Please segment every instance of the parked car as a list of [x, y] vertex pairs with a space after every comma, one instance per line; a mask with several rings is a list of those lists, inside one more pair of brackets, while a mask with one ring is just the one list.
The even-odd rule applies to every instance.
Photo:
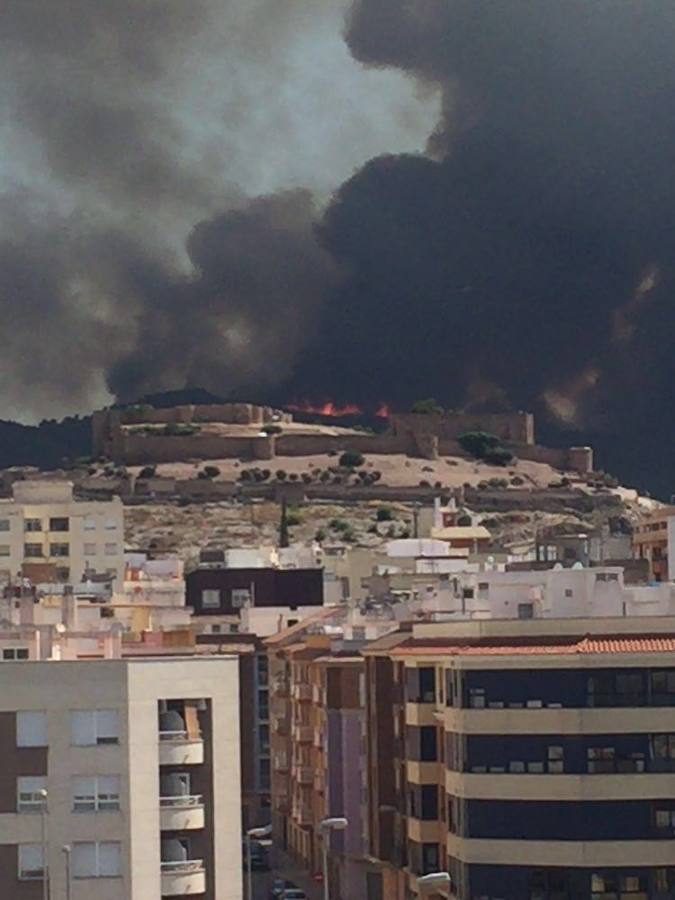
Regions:
[[271, 900], [281, 900], [286, 889], [296, 888], [292, 882], [279, 878], [275, 878], [271, 887], [269, 896]]
[[296, 888], [287, 888], [281, 896], [281, 900], [307, 900], [307, 896], [303, 890]]

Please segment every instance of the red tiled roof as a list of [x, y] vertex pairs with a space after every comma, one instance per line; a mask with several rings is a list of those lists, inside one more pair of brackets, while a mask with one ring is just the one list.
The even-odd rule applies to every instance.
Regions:
[[565, 655], [615, 653], [660, 653], [675, 652], [675, 635], [620, 635], [616, 636], [588, 636], [556, 639], [546, 642], [481, 643], [477, 642], [473, 644], [462, 643], [414, 644], [392, 649], [391, 654], [397, 656], [435, 656], [439, 655], [458, 656]]

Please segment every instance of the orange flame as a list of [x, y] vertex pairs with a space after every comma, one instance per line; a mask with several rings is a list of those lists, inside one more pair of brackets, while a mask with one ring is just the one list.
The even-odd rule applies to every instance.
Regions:
[[306, 401], [296, 404], [290, 404], [286, 407], [291, 411], [296, 412], [307, 413], [329, 417], [339, 417], [351, 415], [362, 415], [363, 411], [357, 404], [347, 404], [343, 406], [339, 406], [331, 401], [327, 401], [322, 404], [316, 404]]
[[375, 413], [375, 416], [381, 418], [389, 418], [391, 414], [390, 406], [386, 403], [382, 402]]

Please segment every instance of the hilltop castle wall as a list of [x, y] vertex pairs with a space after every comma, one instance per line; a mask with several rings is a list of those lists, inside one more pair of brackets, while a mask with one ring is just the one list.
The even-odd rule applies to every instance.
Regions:
[[585, 474], [593, 470], [593, 449], [586, 447], [555, 449], [534, 444], [534, 417], [523, 412], [477, 415], [460, 413], [432, 414], [397, 414], [392, 416], [389, 431], [382, 434], [355, 433], [349, 434], [296, 433], [235, 435], [215, 434], [197, 431], [193, 434], [166, 434], [123, 426], [218, 423], [259, 426], [271, 423], [283, 425], [292, 421], [291, 414], [260, 406], [233, 403], [156, 409], [134, 407], [124, 410], [105, 410], [94, 413], [92, 430], [94, 456], [107, 456], [119, 464], [138, 465], [178, 461], [229, 458], [269, 460], [279, 456], [308, 456], [350, 449], [364, 453], [401, 454], [429, 459], [452, 455], [465, 455], [456, 438], [469, 431], [485, 431], [496, 435], [518, 458], [547, 463], [559, 469], [569, 469]]

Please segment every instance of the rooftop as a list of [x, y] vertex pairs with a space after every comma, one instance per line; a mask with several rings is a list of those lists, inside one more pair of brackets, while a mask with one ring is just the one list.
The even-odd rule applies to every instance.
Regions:
[[621, 635], [566, 637], [533, 640], [529, 639], [513, 640], [509, 642], [479, 641], [472, 643], [445, 641], [429, 642], [423, 644], [410, 639], [401, 646], [395, 647], [391, 650], [391, 656], [436, 656], [440, 655], [455, 656], [521, 656], [607, 654], [626, 654], [635, 653], [646, 654], [671, 653], [675, 652], [675, 634], [668, 635]]

